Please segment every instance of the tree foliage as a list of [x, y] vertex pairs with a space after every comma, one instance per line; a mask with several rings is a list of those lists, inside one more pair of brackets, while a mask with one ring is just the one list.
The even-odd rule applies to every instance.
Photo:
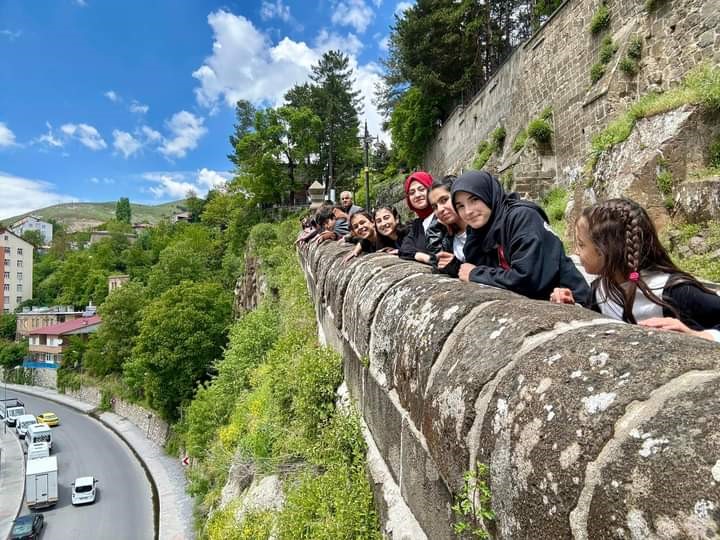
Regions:
[[129, 200], [127, 197], [123, 197], [118, 200], [116, 207], [116, 220], [119, 222], [129, 224], [131, 223], [131, 208]]
[[45, 244], [44, 239], [40, 231], [32, 229], [24, 231], [22, 235], [22, 239], [31, 244], [36, 248]]
[[149, 301], [146, 289], [137, 281], [130, 281], [120, 288], [113, 291], [99, 308], [98, 312], [103, 321], [96, 334], [91, 337], [88, 349], [84, 356], [84, 364], [89, 372], [97, 376], [104, 376], [113, 373], [122, 373], [122, 368], [125, 362], [130, 359], [137, 335], [139, 331], [139, 325], [142, 318], [142, 311]]
[[[517, 45], [528, 37], [547, 17], [560, 4], [560, 0], [511, 0], [503, 2], [478, 2], [474, 0], [460, 0], [453, 2], [437, 0], [420, 0], [397, 17], [389, 35], [389, 52], [384, 64], [383, 84], [378, 89], [378, 104], [392, 123], [393, 114], [398, 107], [408, 108], [408, 101], [417, 102], [418, 98], [406, 98], [407, 93], [413, 89], [428, 102], [432, 103], [432, 114], [423, 115], [416, 123], [423, 133], [434, 133], [438, 121], [444, 121], [456, 105], [468, 100], [488, 81]], [[415, 146], [407, 137], [413, 137], [413, 130], [396, 130], [392, 131], [394, 148]], [[424, 154], [429, 138], [425, 135], [419, 139], [424, 145], [413, 150], [417, 154]]]
[[191, 399], [198, 383], [209, 377], [213, 361], [221, 356], [231, 315], [231, 294], [218, 284], [207, 282], [196, 283], [185, 281], [168, 290], [145, 308], [134, 347], [131, 360], [124, 365], [125, 382], [137, 394], [145, 397], [149, 405], [159, 412], [166, 420], [175, 421], [179, 416], [179, 407]]
[[358, 133], [359, 92], [353, 90], [354, 80], [348, 57], [337, 51], [326, 52], [312, 69], [311, 82], [295, 86], [286, 93], [286, 105], [259, 109], [249, 102], [242, 100], [236, 104], [236, 122], [230, 140], [233, 151], [228, 157], [236, 166], [234, 185], [240, 188], [257, 203], [278, 203], [292, 200], [293, 192], [306, 187], [315, 180], [324, 179], [327, 183], [332, 175], [332, 185], [350, 187], [354, 180], [354, 173], [361, 161]]

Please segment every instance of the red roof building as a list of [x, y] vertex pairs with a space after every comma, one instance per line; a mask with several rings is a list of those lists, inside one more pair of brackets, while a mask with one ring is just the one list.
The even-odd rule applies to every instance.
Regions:
[[83, 339], [87, 339], [88, 335], [97, 331], [102, 321], [99, 316], [93, 315], [45, 327], [33, 329], [30, 333], [28, 345], [29, 349], [29, 362], [49, 364], [59, 367], [62, 362], [63, 353], [69, 344], [69, 336], [83, 336]]

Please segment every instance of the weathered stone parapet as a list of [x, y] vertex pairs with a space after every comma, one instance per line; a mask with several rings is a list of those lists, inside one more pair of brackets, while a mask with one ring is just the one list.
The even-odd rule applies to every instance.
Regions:
[[[343, 354], [346, 383], [372, 435], [372, 445], [387, 466], [380, 481], [394, 484], [375, 493], [399, 493], [428, 539], [453, 538], [451, 501], [463, 483], [463, 474], [477, 461], [488, 464], [497, 538], [700, 538], [720, 535], [720, 397], [720, 345], [678, 334], [659, 333], [609, 320], [583, 308], [530, 300], [511, 293], [429, 274], [427, 267], [380, 253], [341, 262], [348, 248], [324, 244], [303, 247], [300, 254], [324, 342]], [[391, 519], [387, 495], [381, 505], [381, 516]]]

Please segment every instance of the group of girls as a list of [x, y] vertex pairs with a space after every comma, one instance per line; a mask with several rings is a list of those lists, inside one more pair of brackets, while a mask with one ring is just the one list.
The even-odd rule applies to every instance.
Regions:
[[720, 342], [720, 296], [674, 264], [659, 240], [654, 225], [643, 208], [628, 199], [612, 199], [586, 208], [576, 224], [576, 253], [587, 273], [598, 276], [589, 285], [570, 258], [565, 254], [563, 244], [551, 229], [545, 211], [533, 202], [520, 199], [517, 193], [507, 193], [495, 177], [484, 171], [468, 171], [458, 177], [449, 176], [434, 182], [430, 174], [419, 171], [409, 175], [404, 184], [407, 206], [418, 218], [402, 226], [396, 209], [382, 206], [371, 215], [363, 211], [349, 216], [350, 234], [358, 241], [344, 261], [366, 252], [383, 251], [396, 254], [402, 258], [432, 265], [438, 271], [468, 282], [507, 289], [531, 298], [559, 303], [578, 304], [619, 320], [658, 329], [680, 332]]

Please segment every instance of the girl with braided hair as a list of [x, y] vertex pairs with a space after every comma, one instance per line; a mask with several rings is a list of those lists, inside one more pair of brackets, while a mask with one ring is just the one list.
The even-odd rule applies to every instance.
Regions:
[[[576, 252], [587, 273], [599, 275], [591, 285], [592, 299], [590, 307], [612, 318], [647, 327], [684, 333], [720, 342], [720, 296], [703, 285], [692, 276], [676, 267], [660, 242], [655, 228], [646, 211], [639, 204], [627, 199], [611, 199], [584, 209], [576, 224]], [[559, 303], [574, 303], [573, 294], [567, 289], [554, 289], [550, 300]]]

